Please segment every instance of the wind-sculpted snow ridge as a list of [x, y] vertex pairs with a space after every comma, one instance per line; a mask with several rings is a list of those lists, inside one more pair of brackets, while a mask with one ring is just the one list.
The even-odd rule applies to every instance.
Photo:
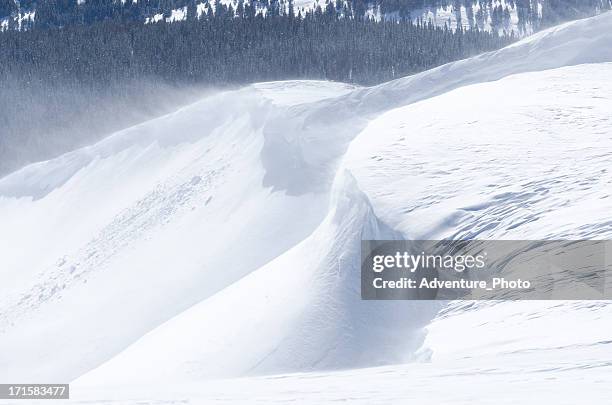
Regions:
[[[32, 165], [0, 180], [0, 274], [0, 346], [12, 349], [0, 352], [0, 380], [43, 381], [74, 378], [108, 358], [156, 326], [265, 264], [308, 236], [325, 216], [329, 197], [325, 194], [310, 194], [294, 197], [262, 187], [263, 172], [259, 157], [262, 146], [261, 127], [272, 111], [295, 103], [341, 94], [351, 89], [346, 85], [320, 82], [288, 83], [253, 86], [239, 91], [222, 93], [168, 115], [118, 133], [95, 145], [65, 155], [57, 159]], [[300, 91], [319, 87], [318, 97], [313, 91]]]
[[[429, 324], [440, 307], [431, 302], [364, 302], [359, 299], [359, 241], [363, 239], [429, 238], [486, 239], [604, 239], [612, 237], [612, 176], [607, 163], [612, 156], [612, 85], [605, 79], [612, 74], [612, 63], [586, 65], [512, 76], [500, 81], [469, 86], [385, 114], [372, 122], [350, 145], [337, 176], [329, 215], [309, 238], [256, 272], [156, 329], [103, 366], [76, 381], [77, 386], [95, 385], [96, 381], [115, 385], [199, 381], [204, 378], [359, 367], [419, 360], [461, 363], [468, 371], [483, 366], [511, 374], [523, 370], [599, 367], [602, 374], [611, 370], [612, 363], [602, 360], [610, 349], [611, 326], [602, 320], [612, 315], [611, 303], [486, 303], [451, 303]], [[498, 109], [487, 109], [490, 97], [498, 101]], [[561, 319], [573, 319], [569, 325]]]
[[609, 28], [612, 24], [612, 11], [593, 18], [571, 22], [539, 33], [500, 50], [452, 63], [412, 76], [395, 80], [375, 87], [359, 89], [339, 97], [308, 105], [297, 105], [268, 121], [264, 127], [265, 147], [262, 153], [263, 163], [266, 169], [265, 184], [296, 194], [317, 190], [328, 189], [335, 175], [338, 159], [345, 151], [351, 141], [373, 118], [390, 109], [411, 104], [471, 84], [498, 80], [513, 74], [539, 71], [561, 67], [590, 63], [612, 62], [612, 32]]
[[279, 372], [322, 370], [405, 362], [415, 359], [413, 354], [424, 343], [422, 329], [439, 308], [435, 305], [421, 306], [409, 301], [385, 302], [367, 302], [360, 299], [360, 240], [365, 239], [393, 239], [400, 236], [376, 219], [365, 196], [357, 188], [349, 173], [339, 176], [331, 211], [315, 232], [298, 245], [250, 275], [159, 327], [104, 365], [76, 381], [77, 386], [103, 381], [107, 384], [146, 384], [168, 382], [177, 383], [196, 382], [208, 377], [228, 377]]
[[[0, 180], [0, 270], [6, 283], [0, 284], [0, 348], [0, 380], [40, 381], [77, 379], [75, 388], [118, 384], [150, 387], [157, 382], [193, 383], [200, 403], [221, 397], [208, 397], [197, 388], [203, 379], [377, 366], [414, 361], [432, 361], [430, 365], [401, 368], [395, 382], [416, 374], [444, 377], [446, 367], [466, 379], [485, 371], [544, 382], [540, 374], [594, 365], [589, 375], [606, 381], [609, 326], [601, 323], [612, 314], [607, 302], [590, 305], [533, 305], [530, 313], [514, 304], [450, 304], [442, 310], [433, 302], [361, 302], [359, 295], [359, 241], [364, 238], [610, 238], [612, 129], [610, 120], [612, 63], [610, 13], [588, 20], [563, 25], [501, 50], [369, 89], [353, 89], [341, 84], [314, 82], [265, 83], [215, 95], [175, 113], [116, 134], [98, 144], [22, 170]], [[352, 386], [378, 371], [362, 370], [349, 375], [323, 374], [322, 383], [341, 380]], [[562, 319], [569, 313], [584, 335], [564, 333]], [[414, 393], [417, 400], [440, 384], [423, 378], [415, 380], [423, 390]], [[373, 403], [378, 391], [360, 387], [362, 402]], [[484, 342], [480, 335], [491, 338], [489, 347], [473, 347], [471, 341]], [[296, 376], [287, 378], [287, 387], [295, 387]], [[234, 380], [252, 388], [255, 380]], [[463, 318], [471, 330], [459, 329]], [[553, 374], [561, 379], [577, 374]], [[513, 318], [509, 324], [495, 316]], [[463, 403], [475, 403], [468, 394]], [[544, 339], [545, 331], [557, 337]]]

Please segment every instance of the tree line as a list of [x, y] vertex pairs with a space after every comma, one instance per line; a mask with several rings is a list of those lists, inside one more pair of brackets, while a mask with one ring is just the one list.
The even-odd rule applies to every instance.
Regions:
[[452, 30], [427, 24], [407, 22], [377, 22], [369, 20], [343, 19], [333, 14], [315, 11], [302, 18], [287, 16], [239, 18], [217, 14], [212, 17], [173, 23], [138, 24], [107, 21], [85, 26], [79, 25], [21, 32], [9, 31], [0, 34], [0, 74], [30, 77], [43, 77], [103, 86], [120, 79], [155, 77], [169, 82], [222, 84], [300, 78], [333, 80], [367, 84], [378, 83], [434, 67], [444, 63], [502, 47], [512, 41], [513, 37], [471, 29]]
[[421, 23], [346, 18], [340, 13], [318, 9], [303, 15], [277, 12], [265, 16], [242, 9], [218, 5], [215, 10], [179, 22], [143, 24], [139, 22], [124, 22], [112, 19], [98, 22], [0, 33], [0, 129], [0, 174], [12, 169], [27, 160], [35, 160], [48, 157], [50, 145], [53, 153], [66, 149], [157, 113], [160, 97], [155, 95], [155, 88], [187, 89], [206, 87], [226, 87], [261, 81], [292, 79], [323, 79], [370, 85], [418, 72], [455, 60], [502, 47], [514, 38], [471, 29], [455, 31]]

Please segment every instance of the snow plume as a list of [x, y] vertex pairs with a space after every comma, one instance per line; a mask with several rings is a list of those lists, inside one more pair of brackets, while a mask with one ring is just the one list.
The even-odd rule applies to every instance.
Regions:
[[55, 80], [50, 82], [42, 77], [23, 77], [19, 75], [9, 75], [0, 79], [0, 121], [2, 125], [2, 132], [0, 138], [0, 177], [30, 162], [54, 158], [68, 151], [92, 143], [120, 129], [160, 116], [199, 99], [215, 90], [197, 87], [176, 87], [159, 80], [145, 79], [94, 86], [82, 86], [70, 80]]

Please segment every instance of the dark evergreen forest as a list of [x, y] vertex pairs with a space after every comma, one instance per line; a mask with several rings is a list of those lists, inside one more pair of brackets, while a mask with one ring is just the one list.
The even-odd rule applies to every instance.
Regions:
[[0, 60], [6, 61], [0, 66], [0, 74], [26, 77], [30, 81], [52, 79], [103, 86], [118, 80], [150, 77], [172, 83], [232, 84], [297, 78], [334, 80], [366, 84], [375, 84], [504, 46], [513, 40], [513, 36], [503, 36], [474, 29], [458, 31], [407, 22], [376, 22], [369, 20], [337, 19], [333, 16], [310, 14], [304, 18], [293, 18], [288, 16], [241, 18], [220, 17], [183, 22], [146, 24], [107, 22], [21, 32], [9, 31], [0, 35]]

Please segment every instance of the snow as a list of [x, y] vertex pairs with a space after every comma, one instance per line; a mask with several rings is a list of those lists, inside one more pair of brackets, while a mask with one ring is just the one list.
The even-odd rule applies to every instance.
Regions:
[[[510, 14], [510, 18], [509, 23], [501, 26], [498, 30], [499, 35], [515, 33], [513, 34], [520, 37], [533, 33], [532, 28], [528, 25], [524, 28], [519, 26], [519, 21], [517, 9], [514, 4], [505, 0], [497, 0], [484, 4], [479, 0], [475, 0], [472, 7], [473, 15], [471, 19], [468, 16], [468, 12], [464, 6], [460, 6], [458, 10], [451, 4], [434, 7], [428, 6], [412, 9], [409, 16], [413, 23], [430, 23], [438, 27], [447, 27], [455, 31], [459, 25], [464, 29], [469, 29], [476, 26], [487, 31], [492, 31], [492, 19], [489, 11], [491, 8], [501, 6], [504, 10], [507, 8]], [[379, 7], [370, 5], [366, 13], [366, 17], [379, 21], [383, 19], [388, 20], [399, 20], [400, 16], [398, 11], [382, 14]], [[476, 13], [482, 8], [484, 13], [484, 24], [479, 22], [476, 17]]]
[[465, 302], [361, 301], [359, 288], [360, 240], [371, 238], [470, 238], [499, 239], [573, 238], [607, 239], [611, 238], [612, 178], [608, 163], [612, 154], [612, 47], [612, 12], [591, 19], [566, 24], [525, 39], [507, 48], [371, 88], [357, 88], [337, 83], [300, 81], [256, 84], [239, 90], [215, 93], [174, 113], [119, 132], [97, 144], [27, 167], [0, 180], [0, 348], [0, 381], [72, 381], [71, 403], [138, 403], [281, 402], [318, 403], [346, 400], [370, 404], [413, 400], [419, 403], [556, 403], [606, 402], [612, 385], [610, 302]]
[[[416, 10], [411, 13], [411, 17], [415, 22], [419, 20], [432, 23], [437, 26], [447, 26], [452, 29], [456, 29], [460, 22], [462, 28], [467, 29], [477, 24], [476, 17], [476, 13], [484, 6], [480, 0], [473, 3], [473, 12], [474, 14], [472, 22], [468, 18], [467, 11], [464, 6], [460, 6], [460, 10], [456, 10], [453, 5], [438, 8], [426, 7], [420, 10]], [[485, 2], [491, 7], [496, 7], [500, 6], [504, 9], [508, 8], [510, 12], [510, 24], [500, 29], [498, 33], [502, 34], [505, 29], [507, 33], [513, 32], [517, 35], [523, 34], [519, 28], [517, 10], [513, 3], [503, 0], [496, 0], [492, 2]], [[491, 32], [492, 29], [492, 19], [485, 6], [485, 24], [481, 28]], [[460, 21], [457, 17], [460, 16]]]
[[145, 18], [145, 24], [154, 23], [156, 23], [161, 21], [164, 19], [163, 14], [164, 13], [160, 13], [156, 14], [151, 17], [149, 17]]
[[205, 5], [205, 3], [199, 3], [196, 5], [196, 9], [197, 17], [200, 18], [207, 13], [207, 9]]
[[166, 21], [166, 22], [170, 22], [181, 21], [185, 20], [187, 16], [187, 7], [182, 7], [184, 8], [174, 9], [171, 11], [171, 15]]
[[107, 387], [103, 390], [95, 387], [71, 386], [71, 395], [79, 399], [70, 400], [70, 404], [85, 404], [98, 403], [96, 399], [105, 398], [104, 404], [134, 404], [153, 403], [162, 405], [223, 403], [240, 404], [264, 403], [321, 404], [344, 402], [363, 404], [416, 403], [429, 405], [450, 404], [468, 405], [493, 402], [501, 405], [526, 404], [543, 404], [573, 405], [585, 402], [585, 398], [605, 402], [612, 394], [611, 374], [603, 372], [600, 367], [585, 366], [546, 370], [547, 365], [527, 369], [519, 365], [504, 367], [482, 367], [466, 361], [460, 362], [451, 361], [434, 364], [421, 363], [325, 372], [300, 373], [232, 379], [206, 380], [193, 384], [173, 386], [173, 390], [158, 386], [136, 389], [132, 387]]
[[338, 82], [329, 82], [322, 86], [320, 82], [314, 81], [305, 81], [297, 80], [295, 81], [271, 82], [266, 82], [258, 83], [253, 85], [266, 99], [271, 101], [273, 104], [283, 106], [292, 106], [307, 103], [311, 103], [322, 100], [329, 99], [347, 94], [359, 87], [354, 85]]

